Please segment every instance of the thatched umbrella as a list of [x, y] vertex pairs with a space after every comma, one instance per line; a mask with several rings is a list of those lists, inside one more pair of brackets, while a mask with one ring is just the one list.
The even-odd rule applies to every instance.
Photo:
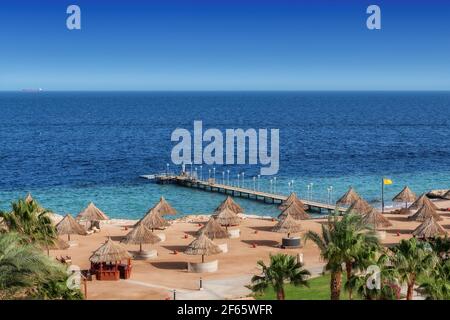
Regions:
[[372, 210], [364, 214], [363, 215], [361, 221], [364, 225], [372, 226], [376, 231], [379, 227], [384, 228], [392, 226], [392, 223], [381, 213], [377, 210], [376, 209], [372, 209]]
[[26, 197], [25, 196], [25, 201], [26, 203], [30, 203], [34, 200], [32, 196], [31, 197], [31, 193], [28, 193]]
[[153, 210], [158, 212], [161, 216], [168, 215], [176, 215], [177, 213], [177, 211], [166, 201], [164, 197], [161, 197], [159, 202], [153, 207]]
[[213, 239], [220, 239], [229, 238], [230, 236], [227, 230], [222, 227], [217, 220], [213, 217], [212, 216], [209, 220], [197, 233], [198, 236], [205, 234], [208, 238]]
[[108, 238], [108, 240], [93, 253], [89, 259], [93, 263], [116, 263], [123, 260], [127, 260], [131, 259], [131, 255], [128, 252], [126, 248]]
[[296, 204], [303, 209], [304, 209], [304, 204], [297, 196], [295, 192], [292, 192], [287, 199], [282, 202], [282, 203], [278, 208], [283, 211], [284, 210], [294, 203]]
[[438, 210], [438, 207], [427, 197], [426, 193], [424, 193], [418, 198], [417, 198], [415, 202], [409, 207], [410, 211], [412, 209], [419, 209], [425, 204], [429, 205], [430, 206], [435, 210]]
[[60, 238], [57, 238], [52, 244], [48, 246], [48, 249], [51, 250], [65, 250], [69, 248], [70, 246], [68, 243]]
[[422, 224], [421, 224], [414, 230], [412, 234], [415, 236], [423, 238], [431, 238], [442, 235], [446, 235], [447, 233], [445, 229], [431, 216], [429, 216], [424, 220]]
[[220, 212], [227, 208], [231, 210], [236, 214], [245, 212], [244, 211], [243, 208], [232, 199], [232, 197], [228, 196], [227, 197], [216, 209], [215, 212]]
[[437, 221], [441, 221], [442, 217], [434, 210], [432, 206], [431, 206], [425, 202], [421, 208], [415, 213], [412, 215], [408, 217], [408, 219], [418, 221], [425, 221], [427, 217], [432, 217]]
[[278, 219], [282, 219], [284, 217], [288, 214], [292, 216], [295, 220], [303, 220], [310, 219], [310, 215], [304, 210], [303, 206], [300, 206], [298, 203], [294, 202], [293, 203], [284, 209], [280, 215], [279, 214]]
[[76, 219], [78, 220], [93, 221], [108, 220], [110, 219], [105, 213], [95, 206], [93, 202], [90, 202], [88, 206], [81, 212], [77, 215]]
[[240, 223], [240, 219], [234, 211], [227, 207], [225, 207], [219, 211], [213, 216], [221, 226], [225, 226], [227, 230], [229, 226], [239, 225]]
[[353, 204], [356, 201], [361, 198], [357, 192], [352, 188], [354, 187], [350, 187], [348, 191], [340, 198], [336, 201], [336, 204], [339, 205], [349, 205]]
[[60, 235], [67, 235], [68, 237], [68, 241], [70, 241], [70, 234], [86, 235], [87, 233], [85, 229], [69, 214], [66, 214], [66, 215], [56, 226], [57, 233]]
[[272, 231], [275, 232], [283, 233], [287, 233], [288, 238], [289, 238], [291, 233], [295, 233], [299, 232], [303, 229], [302, 228], [299, 222], [296, 220], [288, 213], [273, 227]]
[[154, 211], [152, 207], [146, 214], [135, 226], [139, 224], [143, 224], [144, 225], [153, 232], [154, 229], [162, 229], [162, 228], [170, 226], [170, 223], [165, 220], [159, 213], [160, 212]]
[[405, 202], [405, 208], [407, 207], [408, 203], [410, 203], [414, 202], [417, 198], [416, 194], [407, 186], [405, 186], [400, 193], [397, 194], [392, 200], [396, 202]]
[[185, 251], [186, 254], [191, 255], [201, 255], [202, 257], [202, 264], [204, 261], [204, 256], [214, 255], [222, 252], [221, 248], [217, 245], [210, 239], [204, 234], [201, 234], [199, 237], [190, 243]]
[[151, 230], [147, 228], [144, 224], [140, 223], [131, 230], [124, 238], [121, 242], [127, 244], [139, 244], [140, 248], [139, 252], [142, 252], [142, 244], [155, 244], [161, 241], [161, 238], [155, 235]]
[[346, 211], [346, 213], [350, 213], [365, 214], [370, 212], [373, 208], [368, 202], [361, 198], [359, 198], [351, 204], [349, 208]]

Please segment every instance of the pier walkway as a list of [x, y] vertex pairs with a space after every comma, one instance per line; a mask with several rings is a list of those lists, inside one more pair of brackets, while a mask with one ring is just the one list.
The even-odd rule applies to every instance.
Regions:
[[[174, 184], [186, 187], [198, 189], [211, 192], [223, 193], [232, 196], [262, 201], [266, 203], [280, 203], [287, 199], [287, 196], [283, 195], [239, 187], [216, 183], [211, 179], [204, 181], [192, 178], [186, 175], [168, 175], [163, 174], [159, 175], [143, 175], [140, 177], [151, 180], [155, 180], [157, 183], [164, 184]], [[336, 206], [332, 204], [325, 203], [304, 199], [300, 200], [312, 211], [320, 211], [325, 210], [329, 212], [337, 210], [341, 213], [347, 209], [345, 208]]]

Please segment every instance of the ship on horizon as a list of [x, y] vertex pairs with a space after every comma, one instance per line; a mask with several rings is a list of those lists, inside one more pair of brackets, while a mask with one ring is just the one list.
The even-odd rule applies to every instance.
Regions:
[[38, 93], [43, 91], [43, 89], [41, 88], [25, 88], [21, 90], [22, 92], [29, 93]]

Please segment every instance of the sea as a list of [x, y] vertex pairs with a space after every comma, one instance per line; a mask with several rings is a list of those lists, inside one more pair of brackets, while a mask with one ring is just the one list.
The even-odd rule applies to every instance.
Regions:
[[[392, 180], [393, 184], [385, 186], [384, 194], [388, 206], [394, 205], [389, 200], [406, 185], [418, 194], [434, 189], [450, 189], [450, 92], [130, 92], [0, 92], [0, 210], [8, 210], [12, 202], [29, 193], [45, 207], [59, 214], [70, 213], [76, 215], [91, 201], [112, 218], [138, 219], [163, 196], [180, 212], [174, 218], [189, 214], [210, 214], [225, 197], [224, 195], [172, 185], [161, 185], [139, 177], [146, 174], [179, 173], [182, 167], [171, 162], [171, 152], [176, 143], [171, 141], [171, 133], [179, 127], [193, 132], [194, 120], [202, 121], [204, 129], [279, 129], [280, 142], [279, 172], [274, 176], [258, 176], [261, 165], [201, 165], [203, 180], [213, 176], [217, 181], [287, 195], [294, 190], [300, 197], [334, 203], [351, 185], [374, 206], [379, 206], [381, 198], [381, 179], [385, 177]], [[279, 212], [276, 205], [238, 198], [246, 213], [275, 217]], [[192, 170], [200, 177], [200, 164], [194, 164]]]

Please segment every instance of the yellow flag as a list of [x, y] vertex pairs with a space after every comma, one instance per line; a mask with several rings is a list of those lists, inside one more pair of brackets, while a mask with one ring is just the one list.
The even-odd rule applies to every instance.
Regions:
[[383, 184], [386, 185], [391, 185], [393, 183], [391, 179], [384, 178], [383, 180]]

